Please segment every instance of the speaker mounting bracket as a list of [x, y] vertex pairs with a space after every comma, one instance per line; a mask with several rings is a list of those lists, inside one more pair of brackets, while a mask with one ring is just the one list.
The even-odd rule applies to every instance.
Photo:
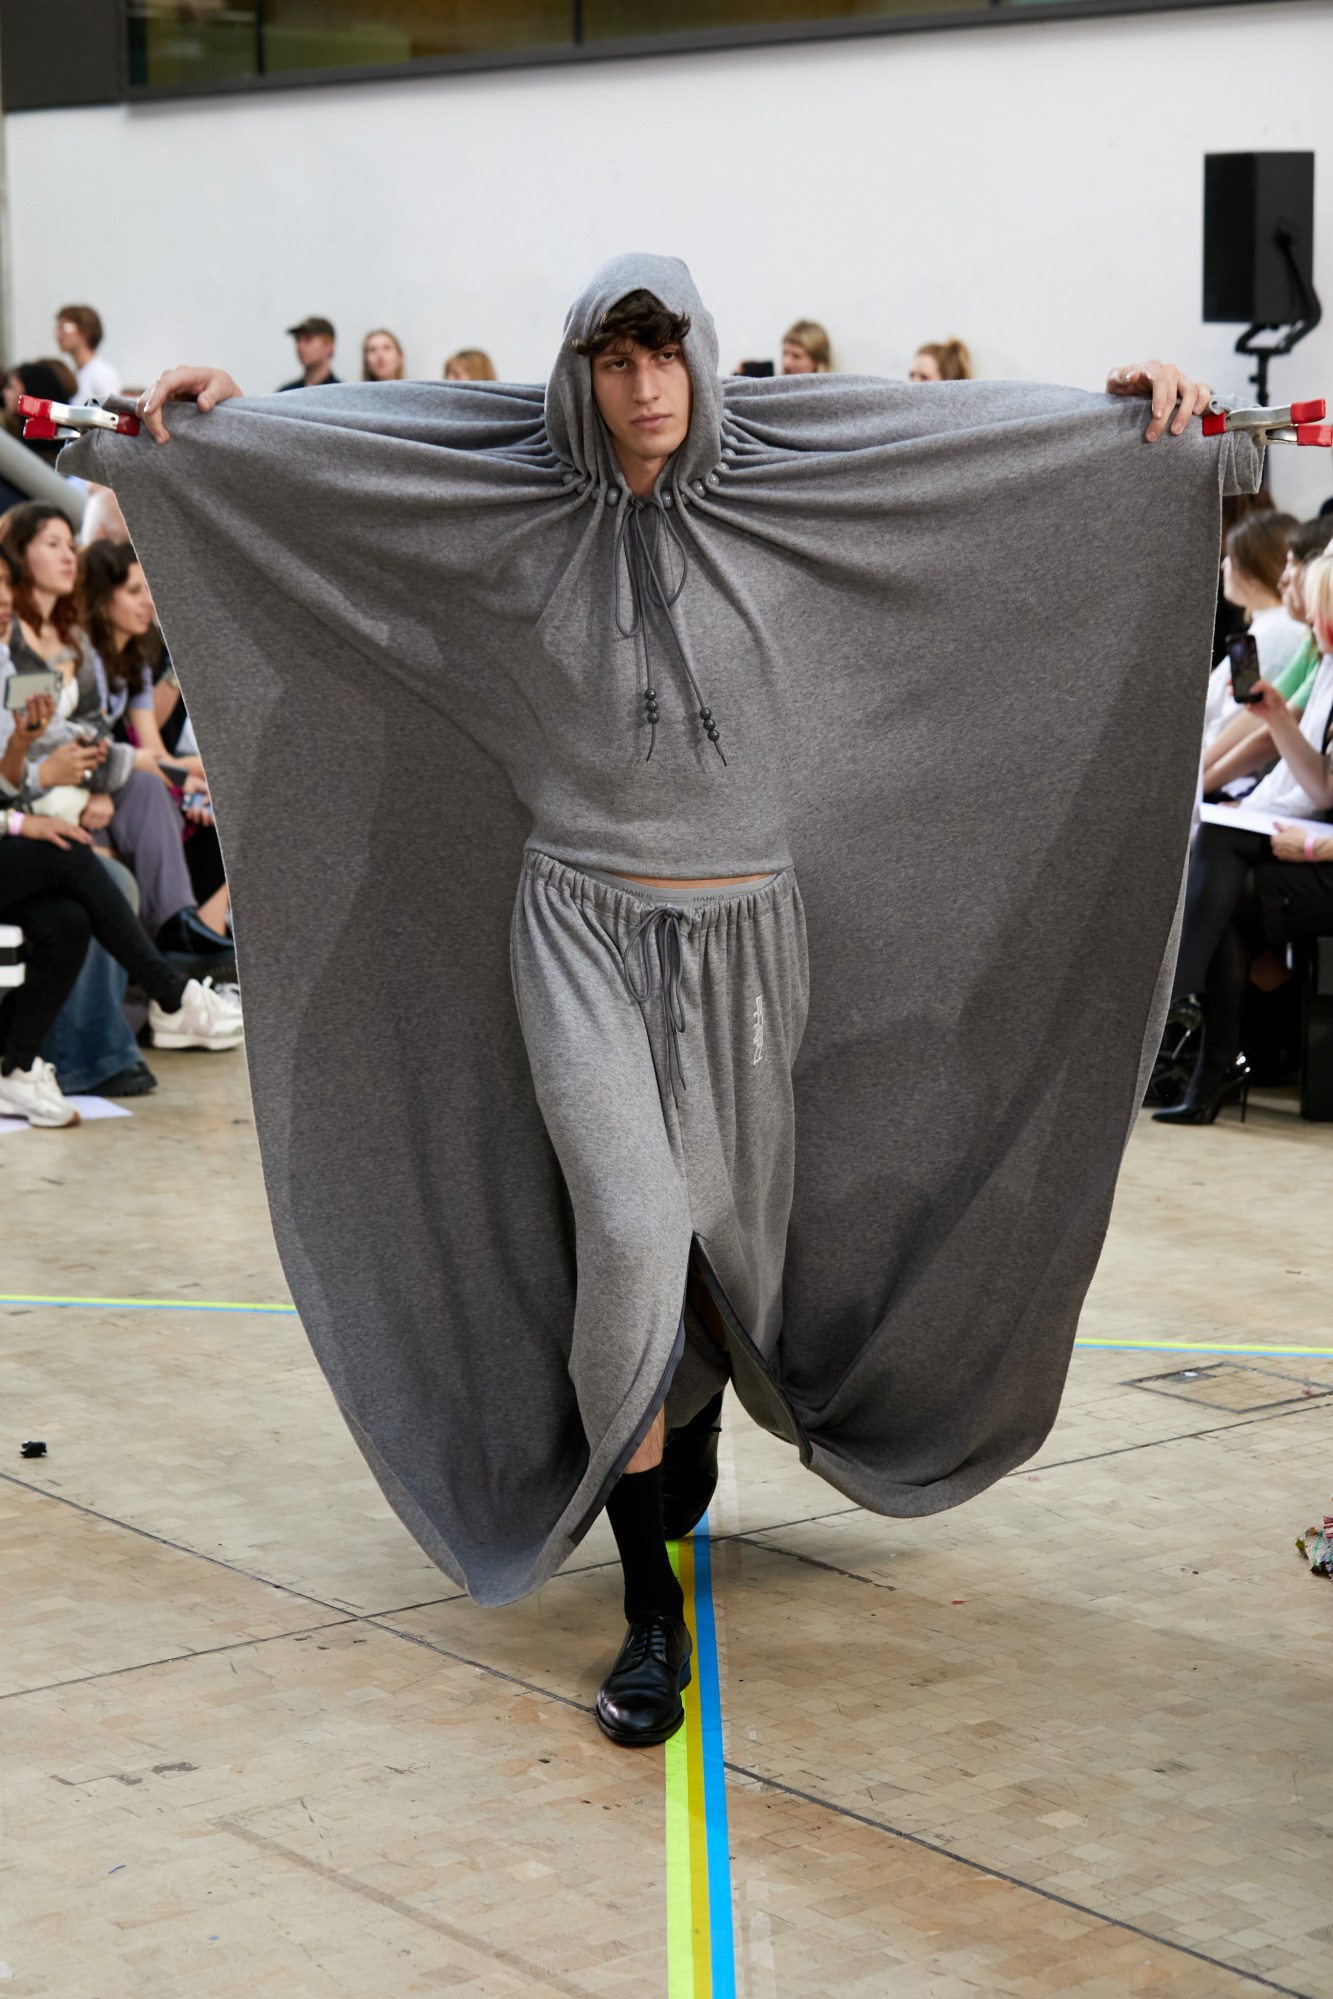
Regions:
[[[1255, 360], [1256, 367], [1249, 379], [1256, 391], [1259, 405], [1268, 406], [1268, 365], [1273, 358], [1287, 354], [1320, 323], [1323, 309], [1312, 284], [1305, 276], [1295, 252], [1295, 233], [1288, 223], [1280, 220], [1274, 231], [1274, 240], [1286, 263], [1299, 309], [1297, 317], [1284, 325], [1256, 324], [1249, 326], [1236, 341], [1235, 351]], [[1260, 345], [1258, 335], [1276, 335], [1271, 341]]]

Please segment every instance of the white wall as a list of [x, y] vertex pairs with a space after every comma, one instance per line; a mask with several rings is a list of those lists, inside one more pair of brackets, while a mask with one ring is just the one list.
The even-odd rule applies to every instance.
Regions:
[[[544, 377], [570, 294], [596, 261], [624, 247], [671, 251], [686, 257], [718, 321], [725, 367], [744, 354], [771, 354], [791, 317], [823, 318], [844, 368], [901, 374], [917, 341], [961, 333], [985, 373], [1100, 385], [1108, 365], [1154, 352], [1193, 366], [1222, 388], [1243, 390], [1246, 366], [1230, 352], [1236, 330], [1200, 324], [1202, 156], [1206, 150], [1318, 149], [1333, 162], [1325, 80], [1333, 75], [1333, 4], [1292, 3], [970, 30], [720, 54], [9, 117], [16, 345], [23, 356], [50, 350], [50, 313], [64, 301], [91, 299], [108, 322], [107, 352], [136, 383], [173, 360], [217, 360], [258, 391], [295, 372], [283, 328], [309, 311], [329, 315], [342, 332], [341, 372], [354, 372], [359, 333], [385, 322], [403, 338], [412, 372], [432, 376], [454, 346], [485, 345], [511, 378]], [[1317, 272], [1330, 305], [1326, 324], [1272, 374], [1276, 399], [1333, 391], [1333, 188], [1321, 187]], [[1329, 454], [1284, 450], [1272, 465], [1278, 498], [1302, 512], [1333, 491]]]

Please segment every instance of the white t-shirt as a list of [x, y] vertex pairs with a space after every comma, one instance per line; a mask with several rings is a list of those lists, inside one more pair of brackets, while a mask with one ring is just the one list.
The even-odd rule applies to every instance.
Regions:
[[[1313, 816], [1320, 809], [1304, 790], [1285, 761], [1280, 761], [1256, 786], [1244, 801], [1247, 808], [1271, 812], [1282, 818]], [[1333, 709], [1333, 654], [1326, 654], [1321, 660], [1300, 725], [1300, 734], [1317, 749], [1322, 747]]]
[[[1308, 627], [1289, 616], [1282, 606], [1252, 613], [1249, 631], [1256, 641], [1261, 675], [1270, 681], [1292, 662], [1308, 634]], [[1240, 709], [1231, 694], [1231, 668], [1229, 659], [1225, 656], [1214, 668], [1210, 679], [1206, 706], [1203, 744], [1205, 752]]]
[[92, 401], [104, 402], [108, 396], [119, 393], [121, 388], [121, 377], [115, 368], [96, 351], [87, 362], [77, 370], [77, 383], [76, 400], [80, 405]]

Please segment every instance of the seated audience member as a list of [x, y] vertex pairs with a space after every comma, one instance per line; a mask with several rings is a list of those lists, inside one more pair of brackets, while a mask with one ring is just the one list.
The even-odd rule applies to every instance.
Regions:
[[781, 374], [792, 375], [833, 372], [830, 336], [820, 323], [807, 319], [799, 319], [790, 326], [784, 334], [782, 343]]
[[321, 385], [336, 384], [339, 380], [332, 368], [336, 339], [333, 323], [321, 316], [309, 316], [287, 331], [294, 340], [302, 373], [297, 377], [280, 385], [280, 392]]
[[77, 612], [78, 558], [70, 523], [54, 508], [31, 502], [0, 516], [0, 543], [12, 572], [15, 617], [0, 633], [7, 647], [0, 674], [53, 668], [62, 678], [53, 716], [35, 738], [17, 725], [14, 715], [0, 710], [0, 805], [12, 803], [34, 814], [74, 820], [128, 862], [140, 887], [145, 925], [163, 950], [232, 955], [230, 940], [200, 921], [182, 848], [182, 826], [173, 795], [150, 754], [111, 740], [111, 725], [102, 708], [96, 661]]
[[[27, 395], [49, 400], [69, 402], [73, 400], [72, 379], [68, 388], [52, 366], [44, 362], [26, 362], [10, 370], [5, 378], [3, 392], [5, 429], [39, 460], [53, 470], [61, 447], [58, 441], [23, 437], [24, 420], [18, 410], [19, 397]], [[28, 493], [0, 474], [0, 511], [23, 503], [30, 497]]]
[[909, 375], [910, 381], [918, 383], [969, 380], [973, 378], [973, 368], [969, 350], [961, 340], [951, 338], [943, 342], [922, 344], [914, 355]]
[[457, 351], [445, 361], [443, 374], [446, 381], [461, 382], [469, 381], [488, 382], [498, 380], [496, 370], [488, 354], [479, 348], [468, 348]]
[[100, 352], [103, 335], [102, 321], [95, 309], [86, 305], [63, 306], [56, 316], [55, 331], [58, 348], [76, 372], [76, 390], [72, 400], [82, 403], [93, 401], [104, 403], [107, 397], [121, 392], [120, 374]]
[[392, 332], [386, 329], [377, 329], [368, 333], [363, 340], [362, 354], [363, 366], [362, 380], [367, 382], [376, 381], [400, 381], [406, 379], [405, 358], [400, 343]]
[[[1306, 624], [1292, 617], [1283, 604], [1279, 588], [1287, 560], [1289, 537], [1298, 525], [1290, 516], [1273, 511], [1248, 514], [1226, 533], [1221, 585], [1227, 601], [1247, 614], [1249, 631], [1256, 641], [1261, 672], [1270, 681], [1290, 665], [1307, 638]], [[1211, 672], [1205, 708], [1203, 743], [1205, 757], [1225, 727], [1236, 717], [1239, 708], [1231, 692], [1231, 663], [1225, 654]]]
[[[94, 939], [90, 939], [81, 969], [42, 1047], [42, 1057], [55, 1071], [57, 1081], [64, 1096], [95, 1094], [113, 1098], [143, 1096], [157, 1088], [157, 1079], [144, 1061], [124, 1008], [129, 973]], [[132, 873], [109, 854], [95, 849], [100, 863], [137, 917], [140, 897]]]
[[[155, 611], [146, 579], [130, 542], [103, 542], [85, 551], [82, 567], [84, 625], [92, 647], [103, 712], [118, 735], [161, 771], [165, 763], [186, 773], [185, 813], [192, 830], [187, 836], [187, 865], [196, 894], [205, 873], [210, 884], [198, 906], [198, 917], [215, 933], [226, 929], [229, 902], [203, 766], [197, 752], [181, 747], [179, 735], [175, 752], [169, 754], [159, 727], [147, 641], [155, 631]], [[209, 848], [207, 865], [196, 846]]]
[[79, 974], [91, 937], [122, 965], [150, 997], [149, 1019], [156, 1047], [220, 1049], [237, 1047], [244, 1037], [239, 1001], [203, 982], [179, 976], [155, 948], [91, 846], [90, 835], [67, 822], [14, 810], [0, 813], [0, 920], [20, 925], [25, 937], [25, 980], [0, 1005], [0, 1115], [22, 1117], [35, 1126], [61, 1127], [77, 1123], [80, 1115], [61, 1090], [54, 1068], [40, 1052]]
[[[1201, 1009], [1203, 1034], [1195, 1069], [1181, 1103], [1153, 1114], [1159, 1122], [1212, 1123], [1222, 1105], [1246, 1088], [1249, 1072], [1240, 1050], [1241, 1007], [1251, 960], [1263, 950], [1328, 929], [1333, 918], [1333, 869], [1325, 862], [1321, 836], [1301, 837], [1302, 862], [1291, 859], [1293, 840], [1206, 822], [1200, 828], [1190, 865], [1181, 943], [1173, 992], [1173, 1009], [1188, 1004]], [[1309, 562], [1305, 582], [1307, 612], [1323, 656], [1303, 714], [1298, 720], [1271, 682], [1259, 682], [1259, 708], [1281, 759], [1244, 802], [1247, 809], [1273, 814], [1277, 822], [1310, 818], [1333, 811], [1333, 761], [1328, 750], [1333, 729], [1333, 554]]]
[[[1305, 613], [1304, 582], [1308, 562], [1325, 552], [1333, 536], [1333, 525], [1326, 519], [1317, 519], [1294, 528], [1290, 534], [1287, 557], [1279, 585], [1283, 608], [1305, 629], [1306, 639], [1285, 668], [1268, 676], [1296, 715], [1302, 714], [1319, 665], [1320, 651]], [[1239, 705], [1205, 752], [1201, 792], [1207, 799], [1221, 793], [1236, 779], [1268, 768], [1277, 756], [1267, 727], [1249, 705]]]

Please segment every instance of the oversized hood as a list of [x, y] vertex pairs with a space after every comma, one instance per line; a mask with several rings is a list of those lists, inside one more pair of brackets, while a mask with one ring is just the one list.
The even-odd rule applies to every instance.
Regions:
[[687, 266], [677, 258], [629, 252], [605, 262], [591, 276], [572, 305], [565, 324], [562, 345], [548, 383], [545, 406], [548, 438], [559, 457], [578, 473], [600, 485], [624, 486], [607, 429], [594, 402], [589, 361], [573, 344], [590, 338], [607, 312], [626, 294], [640, 289], [649, 291], [674, 313], [689, 315], [690, 330], [683, 345], [693, 387], [692, 417], [688, 437], [669, 465], [665, 481], [673, 490], [705, 480], [718, 467], [722, 454], [722, 393], [718, 373], [718, 347], [714, 323], [700, 297]]

